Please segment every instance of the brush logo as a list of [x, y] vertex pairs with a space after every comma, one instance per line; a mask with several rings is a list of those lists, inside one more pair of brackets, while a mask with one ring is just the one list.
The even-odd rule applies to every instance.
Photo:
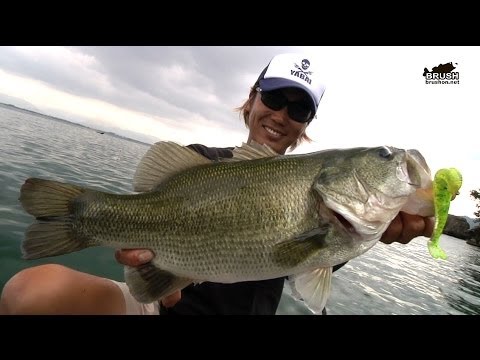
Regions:
[[426, 84], [459, 84], [459, 72], [452, 71], [457, 67], [458, 63], [455, 63], [455, 67], [452, 62], [449, 62], [444, 64], [440, 64], [437, 66], [432, 68], [431, 72], [425, 66], [423, 75], [425, 79]]

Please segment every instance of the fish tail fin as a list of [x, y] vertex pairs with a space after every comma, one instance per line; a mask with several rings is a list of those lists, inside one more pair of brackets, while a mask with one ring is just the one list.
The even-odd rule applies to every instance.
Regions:
[[80, 237], [74, 232], [71, 221], [62, 222], [58, 221], [52, 222], [41, 222], [33, 224], [27, 229], [25, 237], [21, 244], [22, 258], [28, 260], [46, 257], [61, 255], [76, 251], [81, 250], [89, 246], [89, 243], [85, 237]]
[[50, 180], [46, 180], [35, 178], [30, 178], [25, 181], [20, 190], [20, 195], [19, 199], [25, 211], [39, 219], [45, 218], [66, 216], [70, 215], [72, 208], [72, 200], [86, 191], [86, 189], [72, 184], [68, 184]]
[[26, 234], [21, 246], [22, 254], [24, 259], [35, 259], [44, 257], [60, 255], [83, 249], [89, 246], [88, 239], [74, 232], [71, 216], [73, 209], [72, 201], [87, 190], [83, 188], [75, 185], [62, 183], [55, 181], [32, 178], [28, 178], [21, 187], [19, 200], [26, 211], [37, 218], [39, 222], [31, 225], [27, 230]]

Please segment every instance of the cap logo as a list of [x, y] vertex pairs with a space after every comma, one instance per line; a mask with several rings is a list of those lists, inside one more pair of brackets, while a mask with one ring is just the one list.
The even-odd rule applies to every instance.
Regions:
[[291, 70], [291, 75], [295, 76], [305, 81], [309, 84], [311, 84], [311, 79], [307, 76], [312, 74], [314, 72], [310, 71], [307, 71], [310, 65], [310, 61], [307, 59], [303, 59], [301, 63], [301, 66], [295, 63], [295, 68], [299, 70]]

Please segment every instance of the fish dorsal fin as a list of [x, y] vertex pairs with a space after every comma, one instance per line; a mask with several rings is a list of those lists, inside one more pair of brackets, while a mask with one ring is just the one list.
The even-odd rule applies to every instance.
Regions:
[[182, 171], [199, 165], [212, 163], [212, 161], [201, 155], [188, 147], [182, 146], [173, 142], [160, 142], [153, 144], [141, 160], [134, 176], [134, 191], [141, 192], [151, 191], [162, 182], [172, 175]]
[[293, 297], [298, 300], [304, 301], [308, 308], [316, 314], [321, 314], [330, 295], [331, 290], [332, 272], [332, 267], [328, 267], [326, 268], [319, 268], [312, 271], [300, 274], [289, 276], [288, 281], [291, 288]]
[[241, 147], [235, 147], [233, 151], [233, 156], [232, 160], [250, 160], [268, 157], [274, 157], [280, 155], [267, 145], [262, 145], [252, 140], [249, 144], [243, 142]]

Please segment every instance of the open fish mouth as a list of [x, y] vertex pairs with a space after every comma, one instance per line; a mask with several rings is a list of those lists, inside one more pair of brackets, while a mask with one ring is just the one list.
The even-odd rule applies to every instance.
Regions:
[[352, 213], [345, 214], [328, 207], [324, 204], [325, 209], [321, 216], [328, 216], [328, 220], [336, 229], [341, 234], [346, 238], [349, 238], [355, 242], [361, 242], [373, 240], [375, 238], [379, 239], [381, 234], [385, 231], [393, 217], [393, 212], [389, 211], [390, 215], [385, 218], [366, 219]]
[[331, 210], [332, 214], [338, 221], [341, 225], [348, 233], [353, 234], [359, 235], [356, 230], [355, 228], [350, 221], [347, 220], [344, 216], [339, 213], [335, 211]]
[[352, 222], [339, 212], [334, 209], [327, 206], [323, 200], [319, 197], [317, 206], [319, 213], [320, 217], [322, 218], [322, 222], [327, 223], [336, 227], [342, 232], [349, 237], [356, 238], [362, 236], [355, 227]]
[[397, 173], [398, 179], [405, 180], [408, 184], [417, 188], [428, 188], [432, 186], [431, 173], [426, 161], [419, 151], [413, 149], [406, 150], [406, 162]]

